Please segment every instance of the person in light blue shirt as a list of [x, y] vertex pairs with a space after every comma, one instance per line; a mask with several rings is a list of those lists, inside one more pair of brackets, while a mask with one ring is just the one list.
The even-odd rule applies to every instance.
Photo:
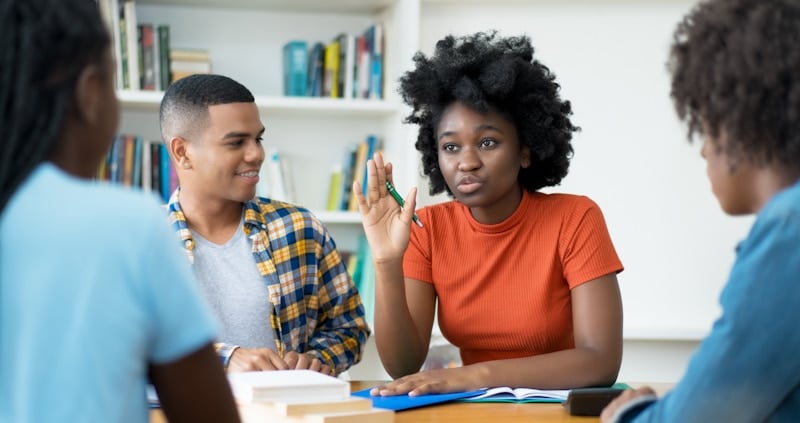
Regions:
[[91, 181], [110, 145], [119, 120], [110, 43], [95, 0], [0, 0], [0, 128], [4, 129], [0, 144], [0, 422], [148, 422], [146, 383], [153, 383], [170, 422], [239, 422], [231, 391], [212, 346], [217, 327], [195, 287], [193, 276], [154, 198]]
[[650, 388], [627, 391], [610, 404], [601, 415], [603, 422], [800, 422], [800, 267], [800, 79], [800, 0], [712, 0], [699, 3], [677, 27], [671, 52], [672, 94], [679, 117], [688, 122], [690, 138], [694, 133], [703, 136], [701, 155], [706, 161], [709, 181], [722, 209], [730, 215], [756, 214], [756, 219], [746, 238], [736, 248], [736, 259], [720, 298], [722, 313], [689, 362], [685, 376], [660, 400]]

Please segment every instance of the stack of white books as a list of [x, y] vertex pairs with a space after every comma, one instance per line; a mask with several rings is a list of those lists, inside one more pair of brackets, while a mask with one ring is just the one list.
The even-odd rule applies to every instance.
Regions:
[[243, 423], [260, 423], [264, 422], [287, 423], [394, 423], [394, 411], [374, 408], [369, 399], [350, 396], [349, 382], [309, 370], [284, 370], [282, 371], [246, 372], [228, 374], [228, 378], [239, 408], [239, 412]]

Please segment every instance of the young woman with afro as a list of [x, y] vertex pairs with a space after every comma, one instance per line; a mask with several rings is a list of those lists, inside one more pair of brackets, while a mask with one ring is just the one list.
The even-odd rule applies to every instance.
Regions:
[[[501, 37], [493, 32], [460, 37], [448, 36], [438, 42], [430, 58], [421, 53], [414, 55], [415, 67], [401, 78], [401, 94], [413, 110], [406, 122], [420, 126], [415, 148], [421, 153], [423, 173], [429, 177], [431, 194], [446, 192], [453, 200], [416, 211], [424, 227], [412, 226], [416, 192], [412, 189], [402, 210], [388, 192], [384, 182], [392, 180], [392, 165], [377, 154], [368, 164], [367, 196], [359, 196], [360, 211], [376, 269], [375, 338], [383, 366], [395, 380], [372, 389], [373, 395], [424, 394], [469, 390], [493, 386], [532, 387], [551, 389], [609, 385], [616, 380], [622, 356], [622, 307], [616, 274], [622, 270], [599, 206], [585, 196], [541, 193], [540, 188], [557, 185], [566, 174], [573, 151], [571, 141], [575, 127], [570, 120], [571, 104], [559, 97], [559, 86], [548, 68], [535, 59], [529, 37]], [[463, 367], [419, 371], [426, 358], [437, 305], [439, 325], [445, 337], [460, 350]]]

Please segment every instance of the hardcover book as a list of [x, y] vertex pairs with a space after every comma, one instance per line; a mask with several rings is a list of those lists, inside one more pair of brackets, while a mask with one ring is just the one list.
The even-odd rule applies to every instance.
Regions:
[[325, 48], [323, 44], [317, 41], [311, 48], [309, 53], [307, 70], [307, 86], [306, 91], [308, 96], [314, 97], [318, 97], [322, 96], [323, 89], [324, 69], [324, 52]]
[[307, 83], [308, 71], [308, 47], [306, 41], [297, 40], [293, 40], [286, 43], [283, 48], [283, 64], [284, 96], [305, 96]]

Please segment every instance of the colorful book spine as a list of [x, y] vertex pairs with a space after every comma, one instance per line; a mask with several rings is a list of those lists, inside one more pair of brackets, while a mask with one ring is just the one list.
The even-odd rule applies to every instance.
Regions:
[[152, 172], [152, 158], [150, 149], [151, 144], [158, 141], [149, 141], [145, 140], [140, 137], [136, 137], [140, 142], [137, 144], [140, 161], [141, 164], [139, 168], [140, 172], [139, 177], [139, 184], [144, 192], [150, 192], [152, 189], [152, 180], [151, 176]]
[[152, 24], [138, 24], [138, 30], [141, 35], [141, 55], [140, 60], [142, 64], [141, 68], [142, 72], [141, 77], [141, 89], [151, 91], [156, 90], [156, 60], [157, 62], [155, 46], [154, 28]]
[[[358, 146], [353, 166], [353, 180], [357, 181], [361, 184], [365, 177], [366, 173], [366, 167], [368, 147], [367, 142], [360, 142]], [[352, 211], [358, 210], [358, 203], [355, 195], [350, 195], [347, 210]], [[362, 190], [366, 188], [363, 185]]]
[[284, 91], [284, 96], [305, 96], [308, 76], [308, 47], [306, 41], [297, 40], [293, 40], [286, 43], [283, 48], [283, 69]]
[[143, 159], [142, 148], [143, 140], [141, 136], [133, 136], [133, 155], [132, 178], [131, 185], [135, 187], [142, 187], [142, 177]]
[[374, 99], [379, 99], [383, 98], [383, 29], [381, 24], [376, 24], [367, 29], [371, 56], [370, 65], [371, 72], [369, 79], [369, 98]]
[[130, 89], [129, 60], [128, 50], [127, 31], [128, 26], [126, 22], [125, 13], [124, 2], [119, 4], [119, 10], [118, 19], [120, 51], [119, 60], [120, 64], [119, 68], [120, 72], [118, 75], [119, 80], [118, 83], [122, 89]]
[[339, 65], [337, 81], [338, 89], [338, 93], [340, 98], [350, 99], [354, 98], [354, 89], [355, 45], [355, 36], [345, 33], [340, 33], [336, 39], [339, 45]]
[[313, 97], [318, 97], [322, 96], [322, 90], [324, 74], [324, 45], [317, 41], [310, 50], [308, 60], [308, 76], [307, 95]]
[[133, 186], [134, 153], [135, 151], [135, 135], [124, 135], [124, 146], [122, 160], [121, 162], [123, 167], [121, 184], [128, 187]]
[[323, 92], [323, 97], [328, 97], [335, 98], [339, 97], [337, 78], [338, 80], [339, 58], [339, 43], [335, 41], [325, 45], [324, 56], [324, 69]]
[[352, 191], [354, 164], [356, 157], [358, 148], [358, 144], [353, 144], [345, 150], [342, 167], [343, 171], [342, 184], [340, 198], [340, 204], [338, 209], [344, 211], [348, 210], [350, 198]]
[[129, 88], [132, 90], [137, 90], [141, 89], [141, 85], [139, 67], [139, 48], [138, 29], [135, 2], [132, 0], [126, 0], [123, 5], [126, 29], [125, 27], [126, 34], [128, 73]]
[[338, 211], [341, 200], [343, 173], [341, 165], [336, 165], [331, 171], [328, 196], [326, 204], [326, 210], [331, 211]]
[[163, 200], [160, 175], [161, 169], [161, 150], [166, 149], [161, 142], [154, 142], [150, 144], [149, 152], [151, 164], [151, 170], [150, 179], [151, 191], [155, 193], [159, 199]]
[[170, 64], [170, 33], [169, 26], [165, 25], [159, 25], [157, 28], [158, 36], [159, 66], [159, 75], [161, 90], [166, 90], [171, 81]]
[[112, 143], [111, 148], [108, 154], [107, 161], [107, 172], [108, 176], [106, 180], [113, 183], [119, 181], [119, 174], [120, 170], [118, 158], [120, 154], [119, 152], [120, 148], [120, 136], [116, 135]]
[[368, 44], [367, 36], [362, 34], [361, 36], [357, 37], [356, 44], [357, 63], [356, 66], [356, 88], [358, 98], [369, 98], [370, 86], [371, 64], [371, 53]]

